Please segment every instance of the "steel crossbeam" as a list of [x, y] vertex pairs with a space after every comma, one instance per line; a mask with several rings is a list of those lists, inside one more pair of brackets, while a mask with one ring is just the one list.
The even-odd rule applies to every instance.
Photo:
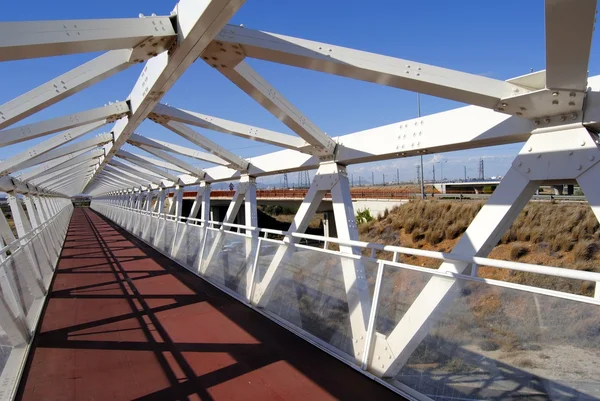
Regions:
[[298, 137], [240, 123], [202, 114], [180, 109], [162, 104], [158, 104], [154, 109], [153, 114], [149, 118], [158, 120], [163, 119], [175, 121], [215, 131], [233, 135], [257, 141], [295, 150], [304, 151], [310, 154], [310, 145], [304, 140]]
[[118, 102], [113, 104], [65, 116], [0, 131], [0, 147], [9, 145], [25, 141], [58, 132], [68, 130], [102, 121], [105, 124], [127, 115], [129, 108], [126, 102]]
[[133, 48], [151, 38], [149, 45], [163, 43], [174, 38], [176, 34], [169, 18], [162, 16], [141, 18], [49, 21], [13, 22], [0, 22], [0, 61], [14, 60], [79, 53]]
[[99, 172], [116, 152], [129, 138], [134, 131], [151, 112], [162, 97], [214, 38], [228, 21], [244, 2], [244, 0], [211, 0], [200, 3], [193, 0], [181, 0], [176, 6], [177, 20], [177, 45], [171, 52], [164, 52], [148, 61], [130, 95], [130, 101], [131, 115], [118, 121], [112, 131], [115, 138], [115, 142], [100, 167]]
[[131, 144], [135, 146], [144, 146], [151, 147], [156, 149], [179, 154], [184, 156], [211, 163], [225, 166], [229, 166], [229, 162], [211, 153], [199, 151], [183, 146], [170, 143], [156, 139], [148, 138], [137, 134], [133, 134], [128, 141]]

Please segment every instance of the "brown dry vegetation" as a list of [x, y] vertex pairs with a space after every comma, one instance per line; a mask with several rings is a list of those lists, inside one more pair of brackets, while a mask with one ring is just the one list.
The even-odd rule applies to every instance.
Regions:
[[[600, 254], [600, 225], [588, 205], [575, 204], [529, 203], [492, 251], [489, 257], [497, 259], [508, 260], [589, 271], [600, 271], [598, 263]], [[364, 241], [432, 250], [450, 251], [483, 205], [478, 202], [441, 201], [431, 200], [429, 201], [413, 201], [394, 209], [375, 220], [359, 226], [360, 239]], [[491, 278], [591, 296], [594, 288], [593, 283], [582, 283], [578, 281], [486, 267], [481, 267], [478, 274], [482, 277]], [[420, 266], [435, 268], [439, 267], [441, 261], [433, 259], [409, 256], [401, 256], [400, 261]], [[382, 252], [376, 255], [381, 258], [390, 259], [392, 255]]]

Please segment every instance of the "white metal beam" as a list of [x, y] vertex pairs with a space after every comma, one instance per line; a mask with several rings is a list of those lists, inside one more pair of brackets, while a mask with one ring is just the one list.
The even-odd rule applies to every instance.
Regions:
[[575, 1], [563, 0], [545, 0], [546, 57], [546, 87], [555, 90], [567, 90], [584, 92], [587, 88], [588, 67], [596, 14], [597, 0], [579, 0]]
[[145, 180], [137, 177], [122, 170], [120, 170], [110, 165], [107, 165], [105, 170], [103, 170], [103, 174], [118, 180], [127, 182], [131, 183], [128, 185], [124, 185], [125, 188], [130, 187], [148, 186], [152, 181]]
[[[217, 69], [226, 77], [296, 133], [299, 137], [303, 139], [312, 146], [312, 153], [324, 156], [333, 155], [336, 145], [334, 141], [313, 122], [310, 120], [298, 109], [244, 61], [242, 60], [237, 65], [233, 66], [229, 64], [217, 65]], [[220, 56], [219, 50], [213, 50], [209, 57], [215, 57], [215, 52]], [[206, 59], [209, 55], [205, 54], [202, 58]], [[208, 60], [207, 63], [212, 64]]]
[[84, 175], [89, 172], [93, 171], [94, 164], [89, 164], [83, 167], [79, 170], [67, 170], [60, 173], [52, 177], [45, 178], [44, 180], [37, 181], [35, 185], [40, 188], [44, 188], [48, 189], [52, 187], [56, 184], [60, 183], [67, 180], [71, 178], [76, 178]]
[[[25, 181], [29, 179], [33, 176], [58, 166], [76, 157], [78, 157], [90, 151], [87, 149], [85, 150], [81, 150], [55, 159], [38, 166], [31, 168], [24, 172], [20, 172], [16, 174], [13, 174], [13, 176]], [[97, 148], [96, 150], [92, 150], [92, 152], [96, 152], [100, 149]], [[104, 151], [100, 151], [102, 155]]]
[[51, 173], [43, 175], [34, 179], [27, 181], [34, 185], [43, 187], [45, 183], [51, 180], [62, 177], [67, 175], [81, 173], [82, 169], [86, 169], [93, 166], [97, 164], [97, 160], [89, 159], [88, 160], [80, 161], [72, 166], [63, 167], [60, 169]]
[[239, 170], [243, 171], [248, 170], [249, 162], [198, 133], [192, 129], [185, 125], [174, 121], [171, 121], [161, 124], [170, 130], [211, 153], [225, 160]]
[[169, 17], [160, 16], [154, 17], [119, 19], [61, 20], [52, 21], [10, 22], [0, 23], [0, 61], [26, 59], [80, 53], [133, 48], [150, 38], [157, 44], [174, 38], [175, 32]]
[[0, 174], [4, 174], [20, 170], [24, 168], [22, 165], [28, 162], [34, 161], [44, 154], [62, 145], [88, 133], [106, 124], [106, 120], [102, 120], [91, 123], [66, 131], [38, 144], [27, 150], [1, 162], [0, 163]]
[[173, 156], [166, 152], [159, 150], [143, 145], [140, 146], [141, 149], [174, 165], [185, 170], [189, 174], [197, 177], [201, 179], [205, 179], [206, 174], [203, 170], [192, 165]]
[[176, 7], [177, 33], [178, 37], [177, 46], [171, 51], [163, 53], [149, 60], [130, 94], [132, 113], [130, 117], [119, 120], [112, 130], [115, 137], [115, 142], [111, 148], [96, 174], [108, 163], [116, 152], [129, 138], [134, 131], [155, 107], [162, 97], [185, 71], [192, 64], [241, 6], [245, 0], [208, 0], [201, 2], [194, 0], [180, 0]]
[[[136, 154], [136, 156], [145, 161], [158, 167], [160, 167], [169, 170], [173, 170], [182, 173], [189, 173], [188, 171], [176, 165], [163, 160], [139, 154]], [[144, 149], [141, 146], [140, 149]]]
[[133, 50], [124, 49], [107, 52], [65, 73], [0, 106], [0, 129], [7, 127], [43, 109], [127, 68], [136, 63], [132, 59]]
[[[415, 156], [439, 152], [443, 152], [522, 142], [526, 141], [535, 127], [531, 121], [518, 117], [513, 117], [475, 106], [469, 106], [423, 117], [403, 121], [334, 138], [339, 145], [336, 160], [340, 164], [345, 165]], [[247, 174], [257, 177], [319, 168], [320, 159], [316, 157], [290, 150], [282, 150], [253, 158]], [[206, 169], [207, 174], [211, 177], [211, 182], [228, 181], [240, 177], [240, 172], [230, 168], [221, 166]]]
[[20, 179], [26, 181], [34, 180], [34, 179], [67, 167], [73, 166], [83, 161], [98, 158], [104, 155], [103, 150], [98, 148], [88, 152], [84, 152], [74, 157], [69, 158], [65, 156], [62, 157], [44, 165], [34, 168], [24, 173], [19, 176]]
[[128, 161], [146, 169], [159, 176], [164, 177], [174, 182], [179, 182], [179, 178], [176, 176], [148, 162], [134, 154], [123, 150], [119, 150], [116, 155], [117, 156]]
[[128, 114], [129, 108], [126, 102], [118, 102], [109, 105], [52, 119], [8, 129], [0, 131], [0, 147], [6, 146], [62, 131], [101, 121], [111, 122]]
[[88, 151], [95, 148], [99, 145], [102, 145], [112, 140], [112, 134], [101, 134], [92, 138], [66, 146], [62, 146], [36, 157], [19, 164], [19, 168], [23, 169], [43, 163], [69, 155], [78, 155], [80, 151]]
[[64, 184], [70, 184], [81, 179], [94, 171], [90, 168], [87, 170], [81, 171], [75, 172], [77, 173], [72, 173], [63, 177], [57, 178], [47, 182], [47, 183], [42, 186], [44, 188], [51, 189], [55, 191], [59, 188], [64, 188]]
[[[347, 77], [427, 94], [493, 109], [497, 107], [500, 99], [519, 93], [526, 93], [526, 89], [507, 82], [486, 77], [452, 70], [416, 62], [293, 37], [239, 27], [228, 24], [215, 39], [215, 44], [225, 49], [222, 57], [237, 51], [248, 57], [255, 58]], [[212, 60], [215, 64], [219, 65], [219, 60]]]
[[132, 134], [128, 142], [129, 143], [135, 146], [143, 145], [152, 147], [156, 149], [170, 152], [220, 165], [229, 166], [230, 163], [223, 159], [210, 153], [191, 149], [187, 147], [174, 144], [159, 140], [146, 137], [136, 134]]
[[113, 170], [118, 170], [123, 172], [133, 177], [146, 181], [144, 185], [148, 185], [150, 183], [157, 185], [160, 185], [162, 181], [162, 178], [149, 174], [144, 173], [130, 166], [120, 162], [114, 159], [109, 163]]
[[126, 189], [135, 187], [140, 185], [134, 182], [124, 179], [121, 177], [103, 173], [103, 174], [98, 176], [98, 183], [108, 184], [111, 188], [116, 189]]
[[112, 135], [108, 133], [104, 134], [100, 134], [94, 137], [71, 145], [59, 147], [44, 154], [28, 160], [18, 165], [18, 169], [23, 169], [68, 155], [73, 155], [80, 151], [87, 151], [97, 147], [99, 145], [103, 145], [111, 141], [112, 141]]
[[[162, 117], [166, 119], [196, 126], [202, 128], [233, 135], [244, 138], [274, 145], [295, 150], [304, 151], [308, 153], [310, 146], [306, 141], [299, 137], [244, 124], [211, 116], [176, 108], [162, 104], [158, 104], [154, 109], [153, 114]], [[152, 113], [148, 118], [153, 119]]]

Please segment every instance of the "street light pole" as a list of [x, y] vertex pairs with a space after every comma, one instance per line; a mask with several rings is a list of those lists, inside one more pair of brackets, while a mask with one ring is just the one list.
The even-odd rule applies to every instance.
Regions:
[[[425, 200], [425, 193], [424, 176], [423, 159], [423, 155], [421, 152], [420, 157], [420, 165], [421, 165], [420, 169], [420, 173], [421, 193], [421, 198]], [[420, 93], [417, 93], [418, 118], [419, 117], [421, 117], [420, 96]]]

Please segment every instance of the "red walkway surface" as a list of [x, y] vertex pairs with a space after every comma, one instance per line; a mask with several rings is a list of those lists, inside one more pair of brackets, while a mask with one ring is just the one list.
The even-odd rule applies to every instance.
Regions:
[[47, 306], [28, 361], [18, 398], [24, 400], [274, 400], [378, 400], [399, 399], [397, 395], [350, 368], [216, 289], [88, 209], [75, 209]]

